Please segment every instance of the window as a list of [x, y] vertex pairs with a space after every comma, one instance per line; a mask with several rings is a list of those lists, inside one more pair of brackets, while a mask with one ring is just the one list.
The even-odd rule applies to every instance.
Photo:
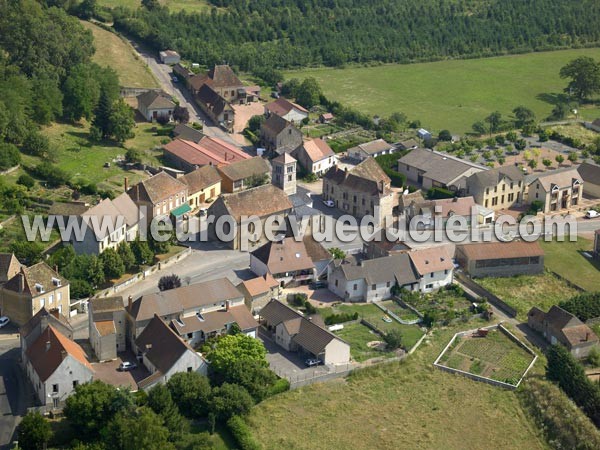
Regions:
[[508, 202], [513, 202], [514, 200], [514, 193], [510, 193], [509, 195], [508, 193]]
[[489, 188], [486, 188], [486, 195], [490, 194], [489, 193]]
[[366, 199], [362, 198], [362, 202], [361, 202], [364, 207], [365, 205], [365, 200]]
[[353, 197], [353, 202], [356, 203], [357, 203], [357, 197], [355, 194]]
[[193, 371], [193, 367], [189, 366], [188, 368], [187, 366], [187, 372], [189, 373]]
[[57, 384], [53, 384], [52, 387], [52, 392], [54, 393], [58, 393], [59, 391], [59, 385]]
[[487, 209], [488, 206], [488, 202], [489, 203], [488, 199], [486, 199], [484, 205]]
[[502, 191], [505, 191], [506, 189], [506, 184], [503, 184], [502, 189]]
[[432, 272], [430, 275], [431, 279], [432, 278], [434, 277], [434, 273]]
[[353, 290], [356, 291], [358, 287], [359, 286], [355, 283], [353, 286]]
[[79, 384], [78, 380], [74, 380], [73, 379], [72, 384], [73, 389], [75, 389], [78, 385]]
[[388, 287], [389, 288], [391, 284], [389, 281], [386, 283], [386, 287]]
[[293, 181], [293, 175], [289, 174], [291, 175], [288, 175], [288, 180], [289, 182]]
[[54, 296], [52, 293], [49, 297], [49, 304], [52, 305], [54, 301]]
[[376, 284], [372, 284], [372, 290], [376, 290]]
[[336, 279], [334, 284], [335, 284], [336, 287], [338, 287], [338, 280]]
[[498, 203], [498, 199], [497, 197], [493, 197], [492, 202], [492, 206], [496, 206]]
[[427, 289], [431, 289], [433, 288], [433, 284], [428, 284], [424, 287]]
[[448, 270], [447, 268], [444, 272], [445, 275], [447, 275], [449, 271]]
[[57, 301], [61, 301], [62, 299], [62, 292], [58, 292], [57, 295]]
[[40, 301], [40, 306], [41, 308], [45, 307], [45, 298], [41, 298]]

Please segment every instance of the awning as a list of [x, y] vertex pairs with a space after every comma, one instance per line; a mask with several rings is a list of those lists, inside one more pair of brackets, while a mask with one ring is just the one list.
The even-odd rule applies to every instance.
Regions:
[[186, 203], [172, 210], [171, 213], [174, 217], [178, 217], [190, 212], [192, 207], [188, 206], [190, 205]]

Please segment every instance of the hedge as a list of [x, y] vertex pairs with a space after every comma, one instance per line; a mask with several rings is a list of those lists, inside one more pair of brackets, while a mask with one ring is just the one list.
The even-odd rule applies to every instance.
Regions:
[[455, 193], [454, 193], [449, 190], [442, 188], [438, 187], [434, 187], [430, 189], [429, 189], [427, 193], [427, 198], [430, 199], [444, 199], [451, 198], [455, 197]]
[[575, 296], [568, 300], [559, 303], [559, 306], [577, 317], [582, 321], [586, 321], [593, 318], [600, 317], [600, 293], [596, 292], [597, 293], [585, 293]]
[[290, 384], [288, 380], [283, 378], [280, 378], [270, 387], [268, 393], [268, 397], [272, 396], [288, 391], [290, 388]]
[[324, 321], [326, 325], [331, 325], [357, 320], [359, 316], [357, 311], [353, 313], [349, 313], [333, 314], [326, 317]]
[[227, 425], [229, 430], [241, 450], [259, 450], [262, 448], [259, 442], [254, 437], [249, 426], [247, 424], [244, 419], [239, 416], [233, 416], [228, 420]]

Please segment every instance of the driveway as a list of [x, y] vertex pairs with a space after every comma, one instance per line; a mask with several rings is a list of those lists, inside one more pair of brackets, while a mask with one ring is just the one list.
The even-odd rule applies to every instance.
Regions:
[[255, 102], [251, 103], [238, 105], [232, 105], [235, 112], [234, 132], [232, 137], [239, 145], [246, 146], [251, 146], [251, 144], [242, 133], [251, 117], [264, 114], [264, 104], [261, 102]]
[[[116, 360], [99, 363], [93, 363], [92, 366], [95, 371], [95, 378], [113, 386], [119, 387], [123, 386], [128, 387], [133, 390], [137, 390], [137, 384], [142, 380], [148, 377], [150, 374], [144, 366], [138, 362], [135, 356], [132, 352], [124, 352], [119, 354]], [[139, 365], [136, 369], [125, 372], [118, 371], [119, 364], [125, 361], [134, 362]]]

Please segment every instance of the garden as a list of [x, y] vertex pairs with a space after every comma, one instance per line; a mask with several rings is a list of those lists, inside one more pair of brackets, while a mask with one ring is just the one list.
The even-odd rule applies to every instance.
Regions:
[[453, 343], [441, 356], [439, 363], [448, 367], [495, 380], [516, 385], [535, 357], [521, 347], [499, 329], [494, 329], [485, 334], [478, 334], [462, 336], [457, 335]]

